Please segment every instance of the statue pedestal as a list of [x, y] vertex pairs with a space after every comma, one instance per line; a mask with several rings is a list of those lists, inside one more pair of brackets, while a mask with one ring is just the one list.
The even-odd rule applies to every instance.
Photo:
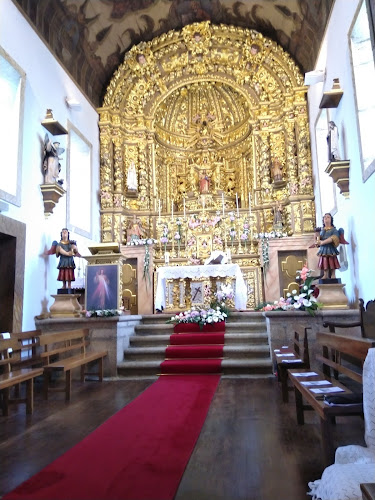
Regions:
[[52, 318], [61, 318], [66, 317], [71, 318], [76, 317], [80, 317], [81, 315], [82, 308], [78, 301], [80, 294], [60, 294], [56, 295], [51, 295], [55, 300], [54, 304], [52, 304], [50, 308], [50, 312], [49, 316]]
[[[331, 284], [327, 283], [320, 283], [317, 285], [319, 289], [319, 295], [317, 301], [323, 304], [322, 309], [349, 309], [348, 301], [343, 289], [345, 285], [341, 284], [341, 280], [331, 280], [334, 281], [340, 281], [340, 283], [335, 283], [335, 282]], [[331, 281], [327, 279], [325, 282]]]

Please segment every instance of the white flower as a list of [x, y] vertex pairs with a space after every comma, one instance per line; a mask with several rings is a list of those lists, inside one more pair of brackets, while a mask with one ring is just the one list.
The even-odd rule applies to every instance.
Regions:
[[309, 307], [313, 304], [307, 299], [303, 299], [303, 304], [305, 307]]
[[288, 292], [287, 295], [287, 297], [291, 297], [291, 293]]
[[299, 302], [295, 302], [293, 305], [295, 309], [299, 309], [301, 307], [301, 303]]
[[295, 290], [292, 290], [292, 294], [295, 295], [297, 294], [297, 290], [293, 289]]

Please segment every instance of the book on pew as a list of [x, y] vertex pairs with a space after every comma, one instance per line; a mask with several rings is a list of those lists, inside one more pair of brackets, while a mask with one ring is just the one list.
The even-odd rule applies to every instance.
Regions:
[[328, 393], [345, 392], [345, 390], [339, 387], [328, 387], [324, 388], [314, 388], [309, 390], [315, 394], [324, 394]]
[[351, 393], [353, 394], [348, 394], [329, 396], [325, 395], [324, 400], [325, 403], [331, 406], [346, 406], [348, 405], [361, 407], [363, 404], [363, 394], [357, 393]]

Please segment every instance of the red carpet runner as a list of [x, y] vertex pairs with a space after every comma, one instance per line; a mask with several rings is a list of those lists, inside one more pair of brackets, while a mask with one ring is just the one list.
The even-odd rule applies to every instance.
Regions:
[[187, 375], [179, 376], [161, 377], [144, 392], [74, 447], [40, 472], [11, 492], [2, 498], [5, 500], [172, 500], [176, 493], [179, 483], [199, 435], [220, 377], [211, 375]]
[[183, 333], [171, 335], [170, 340], [171, 345], [166, 348], [166, 360], [161, 365], [161, 374], [173, 374], [194, 373], [201, 374], [206, 373], [221, 374], [221, 358], [223, 357], [224, 333]]

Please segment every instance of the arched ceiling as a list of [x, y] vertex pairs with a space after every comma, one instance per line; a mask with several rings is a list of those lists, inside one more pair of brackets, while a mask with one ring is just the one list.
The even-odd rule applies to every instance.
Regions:
[[13, 0], [22, 12], [80, 87], [95, 106], [100, 106], [109, 83], [115, 70], [123, 61], [125, 53], [133, 46], [143, 41], [150, 41], [155, 37], [174, 29], [178, 30], [191, 23], [210, 20], [212, 24], [227, 24], [256, 30], [280, 44], [292, 57], [303, 73], [313, 69], [319, 52], [320, 46], [334, 0], [120, 0], [40, 0], [31, 2], [30, 0]]

